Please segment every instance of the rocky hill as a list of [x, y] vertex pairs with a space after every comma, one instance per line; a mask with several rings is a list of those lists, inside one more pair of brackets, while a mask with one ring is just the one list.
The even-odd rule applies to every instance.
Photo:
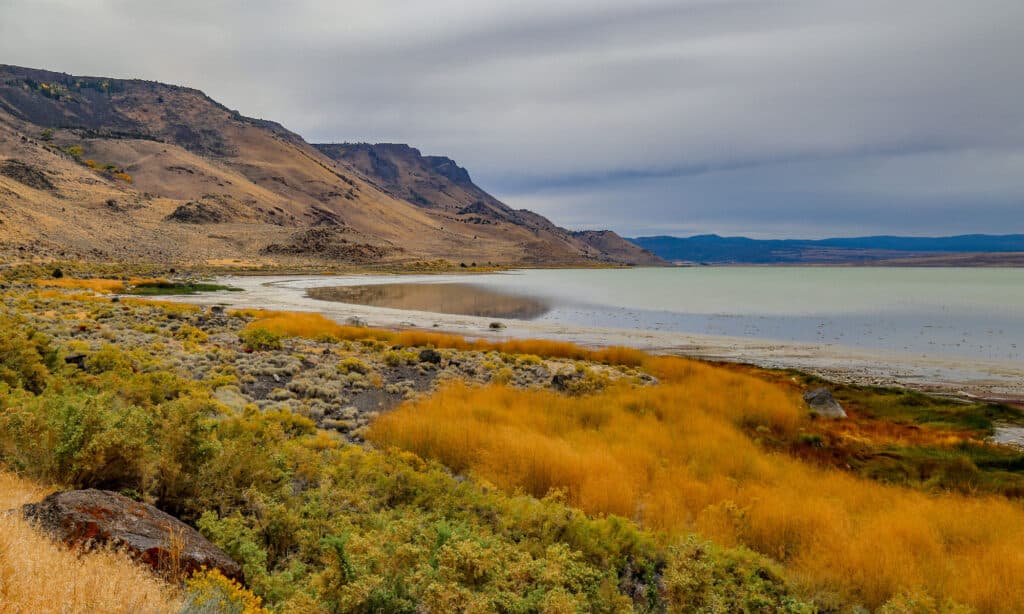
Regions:
[[[229, 260], [291, 264], [314, 263], [399, 263], [439, 258], [468, 263], [575, 265], [592, 263], [657, 264], [661, 260], [622, 239], [593, 243], [530, 212], [510, 209], [470, 182], [468, 173], [447, 158], [425, 157], [407, 146], [313, 146], [277, 123], [250, 118], [224, 107], [198, 90], [146, 81], [73, 76], [54, 72], [0, 65], [0, 258], [58, 257], [103, 260], [137, 259], [189, 263]], [[368, 153], [382, 147], [375, 158]]]
[[648, 265], [665, 264], [661, 259], [625, 240], [612, 231], [584, 232], [571, 232], [554, 224], [549, 220], [531, 211], [512, 209], [473, 183], [467, 170], [449, 158], [441, 156], [424, 156], [416, 149], [405, 144], [381, 143], [314, 144], [322, 153], [338, 163], [349, 165], [380, 190], [428, 212], [453, 228], [473, 228], [475, 238], [502, 235], [511, 232], [526, 233], [521, 243], [527, 262], [544, 263], [551, 249], [580, 254], [588, 260]]

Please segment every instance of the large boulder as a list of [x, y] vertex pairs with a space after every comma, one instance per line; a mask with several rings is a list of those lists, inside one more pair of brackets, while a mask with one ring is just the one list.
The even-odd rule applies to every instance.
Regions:
[[803, 398], [807, 404], [812, 414], [825, 418], [836, 419], [842, 419], [848, 416], [840, 404], [836, 401], [831, 392], [828, 388], [815, 388], [804, 393]]
[[242, 581], [243, 575], [240, 565], [186, 524], [150, 505], [138, 502], [114, 492], [90, 489], [53, 493], [40, 502], [23, 506], [22, 515], [73, 548], [89, 548], [97, 545], [108, 544], [126, 551], [136, 559], [149, 565], [161, 574], [180, 577], [203, 568], [220, 570], [227, 577]]

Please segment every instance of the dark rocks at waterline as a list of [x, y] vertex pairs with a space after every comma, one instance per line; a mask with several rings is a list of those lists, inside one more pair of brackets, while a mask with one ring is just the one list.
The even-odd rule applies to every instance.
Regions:
[[218, 570], [228, 577], [242, 582], [243, 576], [241, 566], [192, 528], [153, 506], [135, 501], [115, 492], [89, 489], [54, 493], [42, 501], [23, 506], [21, 515], [72, 548], [89, 548], [101, 545], [109, 545], [126, 551], [135, 559], [148, 565], [166, 577], [177, 579], [204, 568]]
[[832, 419], [842, 419], [847, 417], [846, 412], [834, 397], [828, 388], [815, 388], [804, 393], [803, 398], [807, 404], [812, 414], [820, 417]]

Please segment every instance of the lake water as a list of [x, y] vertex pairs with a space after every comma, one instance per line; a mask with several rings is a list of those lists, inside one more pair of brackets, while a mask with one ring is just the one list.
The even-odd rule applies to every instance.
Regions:
[[[495, 318], [503, 316], [578, 325], [730, 336], [890, 350], [912, 354], [958, 356], [1005, 361], [1024, 361], [1024, 269], [936, 268], [728, 267], [575, 270], [529, 270], [470, 276], [420, 276], [377, 278], [355, 277], [296, 281], [301, 287], [388, 284], [387, 291], [352, 290], [344, 301], [402, 308], [404, 299], [406, 308], [431, 311], [449, 312], [472, 313], [474, 308], [492, 309], [493, 300], [515, 306], [520, 313], [478, 312]], [[401, 288], [408, 284], [438, 284], [438, 288]]]

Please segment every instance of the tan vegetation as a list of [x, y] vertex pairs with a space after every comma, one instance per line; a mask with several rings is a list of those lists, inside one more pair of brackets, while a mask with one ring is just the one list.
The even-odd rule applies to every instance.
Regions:
[[427, 346], [460, 350], [497, 351], [512, 354], [522, 354], [636, 366], [640, 365], [647, 357], [644, 353], [631, 348], [619, 347], [588, 349], [571, 343], [539, 339], [513, 339], [497, 342], [481, 339], [471, 340], [455, 335], [417, 330], [392, 331], [355, 326], [341, 325], [320, 314], [301, 312], [281, 312], [254, 310], [240, 310], [235, 313], [256, 319], [247, 326], [250, 331], [259, 329], [276, 335], [338, 341], [372, 339], [402, 346]]
[[[163, 612], [177, 612], [182, 603], [180, 592], [119, 552], [103, 549], [80, 553], [53, 542], [15, 514], [0, 515], [0, 612], [21, 613], [50, 612], [108, 612], [112, 613]], [[0, 510], [15, 509], [26, 503], [39, 501], [48, 493], [46, 489], [6, 472], [0, 472]]]
[[816, 468], [784, 455], [768, 453], [747, 434], [770, 436], [796, 432], [807, 419], [796, 398], [765, 382], [681, 359], [663, 359], [650, 363], [663, 384], [647, 388], [615, 387], [592, 396], [570, 397], [547, 391], [453, 386], [429, 398], [417, 400], [376, 420], [368, 436], [373, 442], [406, 449], [511, 491], [522, 490], [540, 498], [561, 491], [570, 503], [596, 515], [614, 514], [630, 518], [646, 527], [680, 535], [694, 531], [725, 545], [744, 545], [782, 562], [803, 590], [827, 603], [861, 602], [875, 608], [909, 590], [967, 604], [986, 612], [1024, 609], [1024, 591], [1016, 589], [1024, 571], [1024, 556], [1014, 544], [1024, 539], [1024, 509], [1004, 499], [946, 494], [933, 496], [858, 479], [839, 471]]

